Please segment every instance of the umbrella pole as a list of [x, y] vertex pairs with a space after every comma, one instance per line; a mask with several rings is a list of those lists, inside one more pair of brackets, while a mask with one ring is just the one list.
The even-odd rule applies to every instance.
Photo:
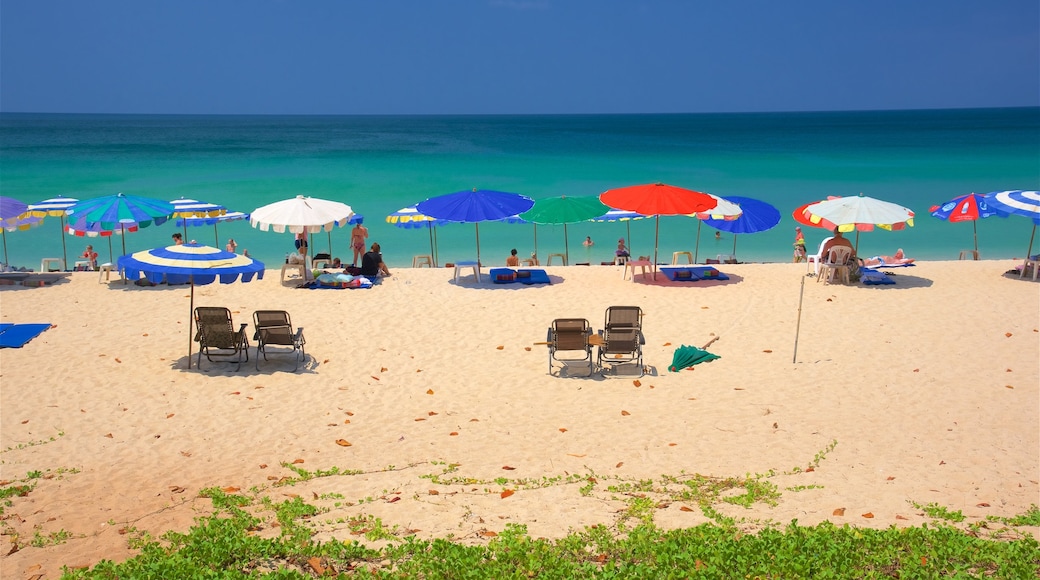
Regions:
[[433, 237], [433, 227], [427, 227], [430, 245], [431, 258], [434, 262], [432, 267], [436, 267], [436, 261], [434, 248]]
[[534, 232], [534, 252], [536, 256], [537, 254], [537, 224], [533, 224]]
[[699, 256], [699, 239], [701, 228], [702, 221], [699, 218], [697, 221], [697, 231], [695, 244], [694, 263], [696, 264], [700, 262], [698, 262]]
[[856, 233], [855, 250], [855, 255], [858, 256], [858, 249], [859, 235], [859, 231], [857, 228]]
[[0, 235], [2, 235], [3, 241], [4, 264], [9, 266], [6, 239], [6, 229], [0, 229]]
[[977, 231], [977, 220], [972, 220], [973, 229], [974, 247], [974, 256], [978, 259], [978, 254]]
[[188, 352], [188, 369], [191, 370], [192, 340], [193, 313], [194, 291], [193, 275], [190, 275], [189, 279], [191, 284], [190, 292], [189, 315]]
[[733, 244], [732, 255], [734, 260], [736, 260], [736, 254], [737, 234], [734, 233], [733, 238]]
[[433, 232], [434, 254], [434, 266], [438, 268], [439, 260], [439, 244], [437, 239], [436, 228], [432, 226]]
[[[1028, 262], [1031, 252], [1036, 230], [1036, 224], [1034, 224], [1031, 235], [1028, 249], [1025, 258], [1024, 267]], [[5, 246], [5, 257], [6, 255], [6, 244]]]
[[[122, 254], [124, 256], [126, 255], [125, 244], [126, 235], [125, 226], [121, 224], [120, 227], [121, 232]], [[127, 284], [127, 280], [125, 276], [123, 276], [124, 285]]]
[[328, 237], [329, 257], [330, 261], [332, 257], [331, 234], [331, 230], [328, 231]]
[[214, 247], [218, 248], [219, 250], [219, 240], [216, 223], [214, 223], [214, 235], [215, 243]]
[[68, 271], [67, 264], [67, 254], [66, 243], [64, 235], [64, 230], [65, 228], [64, 223], [64, 219], [63, 214], [60, 218], [61, 228], [61, 232], [60, 232], [63, 250], [63, 268]]
[[113, 263], [113, 254], [112, 241], [111, 236], [108, 236], [108, 240], [109, 250], [110, 256], [109, 263]]
[[477, 257], [478, 271], [480, 267], [480, 255], [479, 232], [479, 223], [475, 221], [475, 231], [476, 245]]
[[633, 252], [632, 248], [631, 235], [631, 230], [630, 228], [631, 224], [631, 220], [626, 221], [627, 236], [627, 240], [629, 251], [630, 257]]
[[[652, 268], [653, 276], [653, 280], [657, 281], [656, 280], [657, 267], [658, 255], [659, 231], [659, 223], [660, 215], [656, 216], [655, 229], [655, 240], [654, 259]], [[633, 276], [634, 279], [634, 273]]]
[[802, 307], [804, 294], [805, 276], [801, 276], [801, 283], [796, 328], [796, 334], [794, 344], [794, 352], [792, 360], [792, 363], [796, 363], [797, 357], [798, 340], [800, 332], [800, 319], [802, 311]]
[[565, 222], [564, 226], [565, 240], [565, 265], [569, 265], [569, 245], [567, 225]]

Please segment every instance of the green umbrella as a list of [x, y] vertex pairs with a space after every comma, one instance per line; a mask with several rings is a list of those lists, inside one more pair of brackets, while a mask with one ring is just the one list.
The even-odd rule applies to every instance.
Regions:
[[671, 365], [668, 367], [670, 371], [677, 372], [702, 362], [708, 362], [720, 358], [719, 356], [693, 346], [682, 345], [675, 351]]
[[610, 208], [600, 202], [597, 196], [572, 197], [566, 196], [561, 196], [536, 200], [533, 207], [519, 216], [526, 221], [538, 224], [563, 224], [565, 237], [565, 256], [569, 264], [569, 252], [567, 230], [567, 224], [587, 221], [604, 215]]

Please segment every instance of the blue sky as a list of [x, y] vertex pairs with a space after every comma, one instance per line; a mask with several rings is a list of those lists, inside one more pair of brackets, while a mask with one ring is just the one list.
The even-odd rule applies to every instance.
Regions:
[[0, 112], [250, 114], [489, 114], [722, 112], [1040, 106], [1040, 3], [1035, 0], [759, 0], [712, 1], [684, 0], [3, 0], [0, 4]]

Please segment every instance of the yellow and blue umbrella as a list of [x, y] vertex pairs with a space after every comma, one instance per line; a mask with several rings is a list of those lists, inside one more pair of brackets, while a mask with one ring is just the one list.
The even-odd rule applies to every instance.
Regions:
[[127, 279], [136, 279], [143, 276], [153, 283], [181, 284], [186, 283], [191, 285], [190, 295], [188, 348], [188, 368], [191, 369], [192, 333], [191, 323], [194, 306], [194, 284], [207, 285], [219, 280], [220, 284], [230, 284], [240, 280], [246, 282], [263, 278], [265, 268], [263, 263], [248, 257], [207, 246], [189, 243], [142, 251], [120, 257], [117, 265]]
[[6, 231], [12, 231], [25, 230], [40, 224], [40, 219], [26, 214], [27, 204], [10, 197], [0, 196], [0, 235], [3, 239], [4, 264], [8, 264], [8, 259], [6, 241]]
[[431, 256], [433, 260], [433, 266], [437, 267], [438, 260], [436, 238], [436, 227], [450, 223], [454, 223], [447, 220], [443, 220], [431, 217], [423, 214], [418, 211], [415, 205], [412, 205], [393, 212], [387, 216], [386, 222], [392, 224], [396, 227], [404, 229], [410, 229], [427, 228], [430, 240]]
[[61, 238], [63, 253], [63, 265], [67, 265], [67, 251], [64, 233], [65, 231], [65, 221], [66, 211], [80, 201], [74, 198], [63, 196], [53, 197], [28, 206], [27, 213], [35, 217], [42, 219], [46, 217], [59, 217], [60, 221], [60, 227], [59, 234]]

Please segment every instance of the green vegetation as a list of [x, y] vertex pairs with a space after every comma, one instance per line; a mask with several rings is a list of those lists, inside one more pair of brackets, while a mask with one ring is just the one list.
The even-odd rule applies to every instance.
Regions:
[[[156, 538], [128, 524], [123, 532], [138, 555], [122, 563], [103, 561], [90, 569], [65, 570], [65, 579], [168, 578], [296, 578], [368, 576], [382, 578], [633, 578], [667, 577], [718, 578], [940, 578], [1027, 578], [1040, 576], [1040, 543], [1020, 526], [1040, 526], [1040, 508], [1034, 505], [1026, 513], [1010, 517], [990, 516], [967, 524], [965, 515], [940, 505], [909, 503], [933, 521], [920, 527], [865, 529], [826, 522], [810, 527], [733, 517], [720, 511], [724, 506], [777, 505], [784, 490], [801, 491], [819, 488], [815, 485], [777, 486], [774, 471], [740, 477], [718, 477], [683, 473], [646, 479], [588, 473], [534, 479], [476, 478], [460, 474], [458, 464], [432, 463], [440, 472], [420, 476], [434, 486], [453, 486], [440, 493], [507, 496], [554, 486], [571, 486], [580, 496], [623, 505], [612, 524], [586, 527], [555, 540], [531, 537], [523, 524], [508, 524], [498, 533], [483, 528], [457, 542], [454, 538], [426, 540], [415, 537], [416, 530], [404, 529], [358, 510], [380, 501], [390, 503], [410, 499], [399, 490], [385, 489], [352, 503], [343, 501], [343, 493], [311, 493], [313, 504], [284, 489], [317, 478], [353, 477], [367, 472], [338, 468], [309, 472], [290, 464], [282, 464], [296, 475], [271, 483], [279, 501], [266, 494], [269, 489], [253, 488], [239, 495], [237, 488], [207, 488], [198, 494], [212, 502], [212, 514], [199, 518], [187, 533], [167, 532]], [[698, 511], [710, 521], [687, 529], [663, 530], [654, 522], [657, 513], [675, 504], [683, 511]], [[21, 546], [45, 546], [73, 539], [65, 529], [46, 534], [39, 530]], [[21, 483], [0, 490], [6, 501], [33, 491], [33, 481], [43, 475], [34, 471]], [[806, 467], [785, 472], [785, 476], [814, 471], [837, 442], [833, 442]], [[332, 539], [331, 531], [358, 537], [350, 540]], [[421, 495], [413, 494], [410, 501], [424, 501]], [[399, 470], [391, 465], [380, 471]]]

